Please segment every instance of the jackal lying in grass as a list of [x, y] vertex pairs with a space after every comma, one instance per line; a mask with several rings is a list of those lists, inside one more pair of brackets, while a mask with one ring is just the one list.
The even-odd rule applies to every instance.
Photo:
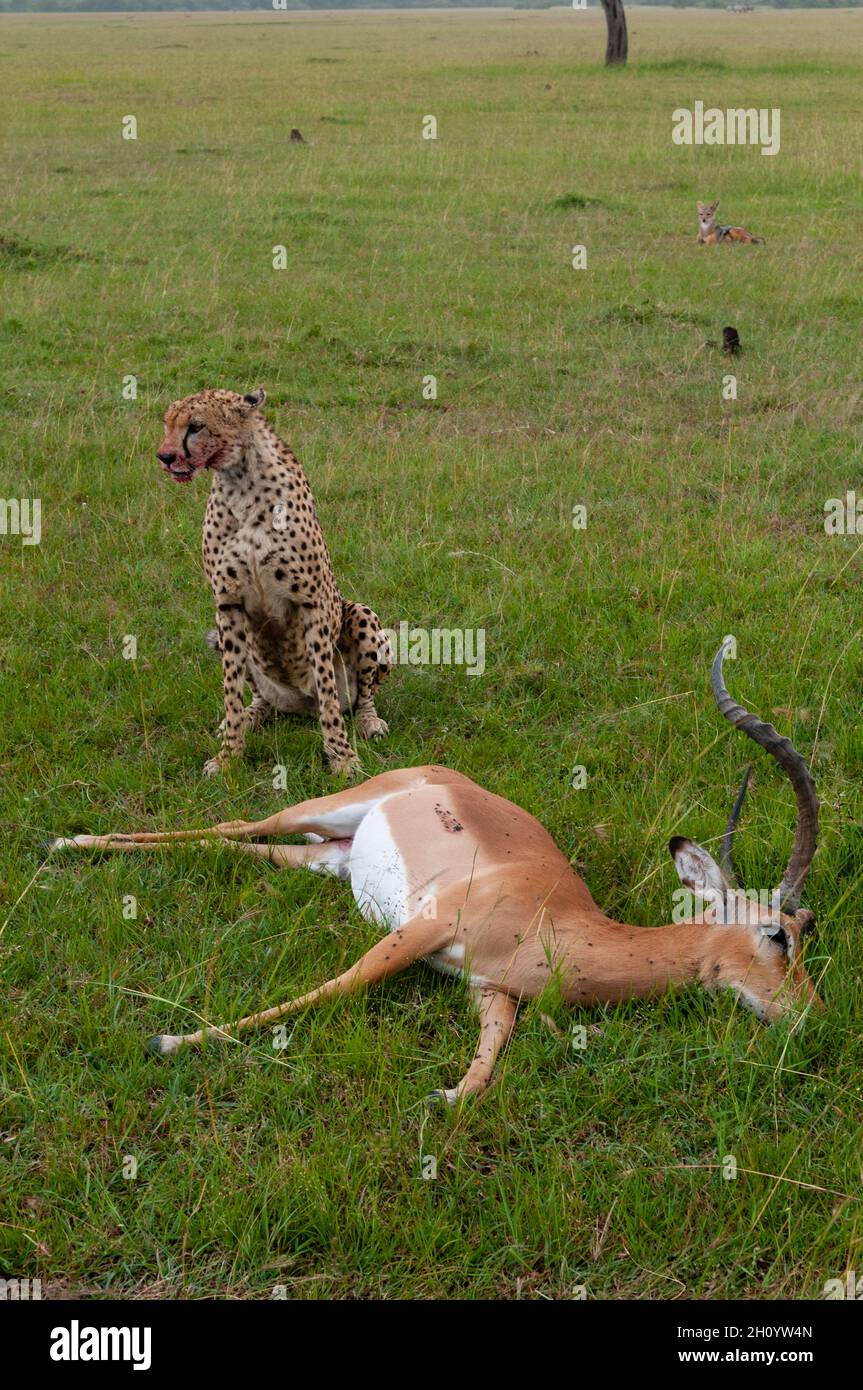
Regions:
[[715, 244], [726, 241], [743, 243], [764, 244], [764, 238], [755, 236], [741, 227], [727, 225], [723, 226], [716, 224], [716, 212], [720, 203], [718, 199], [713, 203], [708, 205], [700, 201], [696, 203], [699, 228], [697, 244]]

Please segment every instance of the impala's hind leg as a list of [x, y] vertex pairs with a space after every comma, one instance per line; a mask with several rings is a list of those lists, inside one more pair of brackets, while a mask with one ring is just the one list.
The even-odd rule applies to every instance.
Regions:
[[195, 830], [162, 832], [114, 832], [102, 835], [79, 834], [71, 837], [60, 837], [51, 842], [51, 848], [56, 850], [75, 849], [89, 849], [119, 851], [154, 847], [180, 841], [196, 841], [200, 844], [244, 837], [256, 834], [267, 834], [275, 832], [264, 828], [270, 821], [250, 822], [237, 820]]
[[479, 991], [480, 1018], [481, 1022], [480, 1035], [473, 1061], [465, 1075], [455, 1088], [432, 1092], [429, 1099], [434, 1102], [446, 1101], [449, 1105], [456, 1105], [464, 1096], [484, 1090], [491, 1080], [496, 1058], [511, 1036], [514, 1027], [518, 1005], [517, 1000], [497, 990], [484, 988]]
[[421, 957], [437, 950], [452, 937], [452, 924], [415, 918], [388, 934], [346, 971], [310, 992], [274, 1007], [246, 1017], [233, 1024], [209, 1027], [188, 1035], [159, 1035], [150, 1040], [151, 1049], [162, 1055], [169, 1055], [182, 1046], [199, 1044], [207, 1037], [228, 1037], [266, 1023], [273, 1022], [284, 1016], [337, 995], [353, 993], [380, 980], [399, 973]]
[[309, 800], [287, 808], [259, 821], [234, 820], [201, 829], [165, 832], [144, 832], [96, 836], [80, 835], [54, 841], [52, 847], [57, 849], [76, 848], [105, 849], [216, 837], [238, 839], [275, 835], [316, 834], [326, 839], [350, 839], [364, 817], [380, 800], [394, 792], [422, 785], [427, 779], [427, 769], [417, 768], [383, 773], [359, 785], [334, 794]]
[[277, 868], [306, 868], [314, 872], [334, 875], [341, 879], [349, 878], [352, 839], [326, 840], [299, 846], [264, 843], [225, 839], [211, 839], [199, 842], [204, 845], [213, 845], [262, 858]]
[[[266, 860], [277, 868], [307, 868], [313, 871], [335, 875], [343, 879], [349, 877], [351, 839], [323, 840], [313, 837], [318, 842], [302, 845], [289, 845], [249, 842], [210, 834], [205, 838], [186, 842], [198, 847], [227, 849], [251, 854]], [[144, 841], [116, 836], [80, 836], [67, 840], [55, 841], [53, 848], [90, 848], [105, 852], [125, 852], [147, 850], [158, 850], [166, 846], [166, 837]]]

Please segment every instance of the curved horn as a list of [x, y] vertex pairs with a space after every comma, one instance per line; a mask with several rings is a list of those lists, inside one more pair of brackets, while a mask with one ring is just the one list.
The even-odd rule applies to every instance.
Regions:
[[740, 813], [747, 791], [751, 770], [751, 765], [746, 766], [742, 784], [731, 811], [721, 843], [720, 866], [727, 877], [736, 883], [736, 873], [733, 861], [733, 841]]
[[718, 709], [731, 724], [740, 729], [775, 758], [786, 773], [794, 790], [797, 803], [797, 818], [793, 849], [779, 887], [780, 907], [785, 912], [794, 912], [799, 904], [800, 894], [816, 850], [818, 829], [818, 803], [814, 783], [806, 763], [787, 738], [780, 736], [773, 726], [747, 711], [730, 697], [723, 680], [723, 661], [733, 640], [726, 636], [713, 661], [711, 683]]

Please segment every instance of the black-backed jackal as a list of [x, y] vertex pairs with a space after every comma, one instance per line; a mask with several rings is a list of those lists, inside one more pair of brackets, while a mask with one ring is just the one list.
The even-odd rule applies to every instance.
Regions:
[[719, 204], [718, 198], [714, 203], [708, 205], [700, 201], [696, 203], [699, 228], [697, 244], [716, 244], [724, 241], [743, 243], [764, 244], [764, 239], [753, 235], [741, 227], [717, 225], [716, 214]]

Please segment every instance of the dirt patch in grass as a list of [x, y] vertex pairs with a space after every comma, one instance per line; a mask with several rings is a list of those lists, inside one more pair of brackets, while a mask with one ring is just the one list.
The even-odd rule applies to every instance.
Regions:
[[86, 254], [71, 247], [48, 246], [11, 235], [0, 234], [0, 265], [9, 270], [19, 269], [27, 270], [70, 261], [81, 261], [87, 259]]

